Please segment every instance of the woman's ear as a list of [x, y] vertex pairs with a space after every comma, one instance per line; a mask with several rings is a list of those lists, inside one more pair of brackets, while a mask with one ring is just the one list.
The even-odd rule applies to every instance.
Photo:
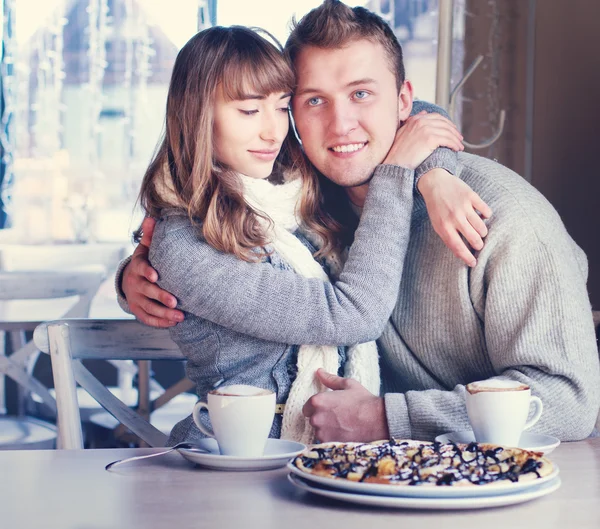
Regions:
[[407, 80], [405, 80], [400, 90], [398, 97], [398, 103], [399, 121], [404, 122], [410, 115], [412, 110], [413, 98], [413, 88], [411, 82]]

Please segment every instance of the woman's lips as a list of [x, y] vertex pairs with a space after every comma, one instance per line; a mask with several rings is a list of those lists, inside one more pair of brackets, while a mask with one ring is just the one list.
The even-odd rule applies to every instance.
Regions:
[[257, 158], [263, 161], [273, 161], [277, 156], [280, 150], [249, 150], [250, 153]]

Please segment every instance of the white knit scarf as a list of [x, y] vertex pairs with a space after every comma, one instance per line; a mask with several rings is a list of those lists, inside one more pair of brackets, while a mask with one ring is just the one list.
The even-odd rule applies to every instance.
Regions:
[[[298, 227], [296, 211], [301, 192], [301, 178], [289, 179], [282, 185], [275, 185], [267, 181], [240, 175], [244, 188], [245, 199], [256, 210], [265, 213], [273, 221], [268, 237], [273, 248], [281, 258], [299, 274], [308, 278], [318, 278], [324, 281], [330, 281], [327, 275], [308, 249], [293, 233]], [[337, 374], [339, 359], [337, 347], [333, 346], [301, 345], [298, 352], [297, 369], [297, 376], [291, 387], [284, 411], [281, 438], [298, 441], [307, 444], [314, 442], [314, 431], [309, 422], [302, 414], [302, 409], [307, 400], [313, 395], [326, 389], [317, 381], [315, 373], [319, 367], [330, 373]], [[377, 346], [373, 341], [349, 347], [344, 372], [345, 377], [355, 379], [375, 395], [379, 395], [380, 381]], [[338, 275], [341, 269], [339, 256], [329, 255], [326, 260], [334, 275]], [[303, 232], [311, 242], [318, 242], [315, 235]]]

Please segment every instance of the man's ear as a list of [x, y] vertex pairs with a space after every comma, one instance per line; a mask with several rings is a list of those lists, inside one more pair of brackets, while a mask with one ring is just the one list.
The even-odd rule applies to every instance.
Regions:
[[410, 115], [412, 110], [413, 100], [413, 88], [411, 82], [407, 80], [405, 80], [401, 88], [400, 92], [398, 96], [398, 103], [399, 121], [404, 122]]

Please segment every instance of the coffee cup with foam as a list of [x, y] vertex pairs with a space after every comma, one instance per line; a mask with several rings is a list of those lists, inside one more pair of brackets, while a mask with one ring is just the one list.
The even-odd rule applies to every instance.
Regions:
[[[269, 435], [275, 414], [276, 397], [273, 391], [249, 385], [230, 385], [213, 390], [207, 394], [207, 402], [198, 402], [195, 406], [192, 414], [195, 424], [205, 435], [216, 438], [221, 455], [244, 457], [259, 457], [263, 455], [267, 439]], [[207, 408], [214, 432], [202, 423], [200, 412]]]
[[[523, 431], [532, 427], [539, 419], [542, 413], [543, 407], [542, 401], [536, 396], [532, 396], [530, 387], [518, 381], [507, 379], [496, 378], [473, 382], [467, 385], [465, 394], [467, 413], [477, 442], [498, 444], [508, 446], [517, 447]], [[531, 419], [527, 421], [532, 404], [534, 409]]]

